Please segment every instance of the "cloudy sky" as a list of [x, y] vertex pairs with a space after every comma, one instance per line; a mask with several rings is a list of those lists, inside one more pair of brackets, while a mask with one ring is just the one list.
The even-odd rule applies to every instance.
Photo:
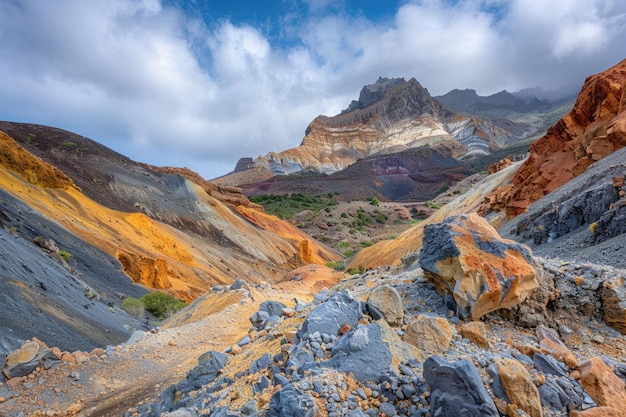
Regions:
[[577, 92], [586, 76], [603, 70], [626, 58], [626, 3], [622, 0], [140, 0], [0, 0], [0, 119], [50, 125], [84, 135], [136, 160], [157, 165], [188, 166], [210, 179], [231, 171], [240, 157], [255, 156], [298, 146], [310, 121], [319, 114], [335, 115], [356, 99], [363, 85], [373, 83], [379, 76], [415, 78], [435, 96], [453, 89], [473, 88], [483, 95], [532, 87]]

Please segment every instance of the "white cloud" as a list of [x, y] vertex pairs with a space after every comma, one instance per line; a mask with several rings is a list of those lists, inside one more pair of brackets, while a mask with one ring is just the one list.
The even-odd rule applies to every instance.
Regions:
[[557, 0], [549, 2], [530, 0], [462, 0], [454, 2], [429, 0], [404, 2], [390, 21], [370, 21], [360, 14], [353, 18], [342, 10], [343, 5], [322, 0], [307, 0], [305, 6], [311, 13], [303, 16], [300, 9], [275, 18], [281, 25], [279, 39], [271, 39], [263, 29], [223, 19], [204, 24], [200, 16], [162, 5], [160, 1], [9, 0], [0, 3], [0, 118], [53, 125], [86, 135], [138, 160], [159, 165], [186, 165], [211, 178], [232, 169], [237, 159], [298, 146], [308, 123], [318, 114], [336, 114], [354, 99], [363, 85], [375, 81], [379, 76], [415, 78], [434, 94], [442, 94], [453, 88], [474, 88], [484, 94], [541, 85], [545, 88], [577, 87], [587, 75], [602, 70], [626, 57], [626, 4], [604, 0]]

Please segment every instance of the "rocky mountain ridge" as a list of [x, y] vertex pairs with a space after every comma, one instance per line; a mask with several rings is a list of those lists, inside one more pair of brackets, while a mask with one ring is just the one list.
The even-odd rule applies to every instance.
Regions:
[[[303, 141], [299, 147], [279, 152], [271, 152], [250, 162], [238, 164], [239, 169], [262, 169], [266, 172], [271, 171], [275, 176], [307, 171], [330, 174], [344, 169], [359, 159], [382, 153], [389, 153], [391, 149], [398, 151], [453, 140], [463, 145], [464, 149], [454, 156], [486, 154], [530, 135], [535, 128], [527, 123], [519, 123], [511, 120], [491, 119], [473, 115], [467, 116], [452, 110], [435, 99], [414, 78], [410, 80], [379, 78], [376, 83], [363, 87], [358, 101], [353, 101], [347, 109], [333, 117], [319, 116], [307, 127]], [[227, 177], [218, 181], [229, 181]]]
[[523, 114], [548, 112], [570, 102], [573, 98], [565, 98], [554, 100], [549, 100], [546, 98], [539, 98], [536, 96], [547, 96], [550, 94], [541, 90], [535, 91], [532, 89], [523, 90], [516, 93], [511, 93], [505, 90], [488, 96], [479, 96], [475, 90], [471, 89], [467, 89], [463, 90], [455, 89], [441, 96], [433, 97], [448, 107], [463, 114], [474, 115], [480, 115], [494, 117], [506, 117], [511, 118], [518, 117]]

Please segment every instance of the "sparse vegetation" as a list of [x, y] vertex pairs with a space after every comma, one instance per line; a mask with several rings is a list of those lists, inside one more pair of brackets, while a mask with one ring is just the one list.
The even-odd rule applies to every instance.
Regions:
[[13, 226], [15, 225], [11, 226], [10, 225], [9, 232], [12, 236], [16, 235], [17, 231], [17, 226]]
[[299, 193], [279, 195], [261, 195], [249, 197], [249, 200], [263, 206], [265, 211], [282, 219], [287, 219], [291, 218], [296, 214], [305, 210], [310, 210], [316, 213], [338, 204], [337, 200], [330, 193], [323, 195], [307, 195]]
[[379, 200], [375, 197], [373, 197], [370, 201], [370, 205], [377, 206], [379, 206]]
[[594, 234], [595, 234], [596, 229], [597, 225], [597, 222], [594, 222], [589, 225], [589, 229], [593, 235]]
[[179, 310], [185, 307], [185, 302], [176, 298], [170, 294], [162, 292], [152, 292], [141, 297], [140, 300], [144, 305], [146, 309], [156, 317], [161, 319], [169, 317]]
[[134, 316], [139, 317], [143, 316], [145, 309], [143, 302], [139, 299], [132, 297], [126, 297], [122, 303], [121, 308], [129, 314]]
[[72, 257], [72, 255], [68, 252], [64, 250], [59, 250], [58, 254], [64, 261], [69, 263], [69, 262]]
[[351, 275], [359, 274], [363, 274], [365, 271], [365, 267], [362, 265], [360, 265], [356, 268], [349, 268], [346, 272]]
[[77, 146], [75, 142], [69, 141], [67, 141], [63, 143], [63, 146], [67, 149], [73, 149]]
[[441, 204], [432, 202], [433, 201], [427, 201], [426, 204], [426, 206], [432, 209], [437, 210], [441, 208], [442, 206]]

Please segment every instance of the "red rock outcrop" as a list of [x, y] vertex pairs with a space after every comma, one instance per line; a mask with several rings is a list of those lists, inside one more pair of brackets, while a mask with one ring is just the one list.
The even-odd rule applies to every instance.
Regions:
[[487, 196], [479, 213], [485, 214], [494, 211], [504, 211], [511, 218], [523, 213], [530, 204], [584, 172], [592, 163], [603, 158], [626, 145], [626, 59], [615, 66], [603, 72], [587, 78], [572, 110], [555, 125], [548, 130], [547, 134], [533, 144], [530, 149], [530, 156], [518, 170], [510, 184]]

